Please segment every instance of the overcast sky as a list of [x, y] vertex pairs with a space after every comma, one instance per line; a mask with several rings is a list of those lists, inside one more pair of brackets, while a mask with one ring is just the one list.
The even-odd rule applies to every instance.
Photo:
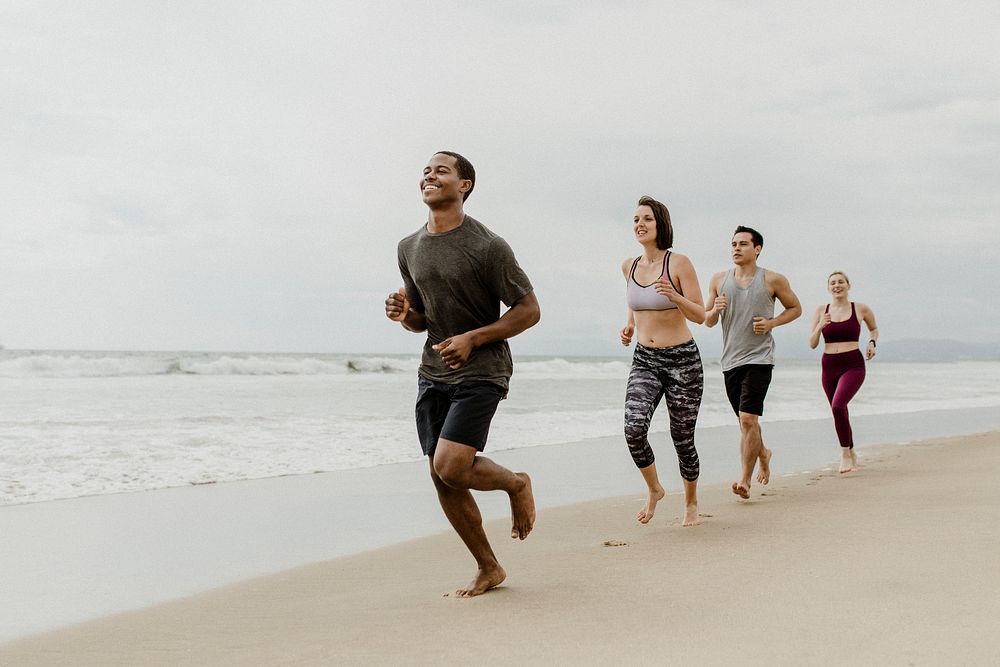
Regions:
[[[675, 224], [675, 249], [692, 258], [702, 284], [730, 265], [728, 245], [736, 224], [756, 226], [766, 237], [760, 264], [786, 274], [808, 313], [825, 299], [826, 274], [840, 268], [853, 280], [852, 297], [874, 307], [884, 339], [918, 337], [1000, 342], [996, 257], [1000, 180], [1000, 7], [996, 2], [884, 3], [531, 2], [403, 3], [210, 2], [5, 3], [0, 11], [0, 342], [9, 348], [355, 352], [417, 352], [421, 340], [385, 319], [381, 301], [399, 285], [395, 243], [426, 221], [417, 183], [429, 155], [442, 148], [464, 153], [478, 169], [477, 186], [465, 209], [508, 240], [537, 289], [543, 321], [512, 344], [521, 353], [566, 354], [616, 353], [625, 313], [620, 262], [638, 250], [630, 225], [636, 199], [646, 193], [668, 204]], [[807, 315], [783, 331], [790, 344], [806, 346]], [[695, 328], [702, 347], [717, 348], [720, 331]]]

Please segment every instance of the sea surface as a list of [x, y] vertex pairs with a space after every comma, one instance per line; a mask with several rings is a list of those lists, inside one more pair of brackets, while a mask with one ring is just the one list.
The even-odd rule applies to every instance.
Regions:
[[[47, 351], [0, 350], [0, 506], [65, 498], [367, 467], [421, 459], [413, 422], [417, 355]], [[625, 351], [618, 357], [516, 357], [509, 399], [502, 403], [492, 427], [488, 451], [566, 443], [621, 433], [623, 394], [631, 357]], [[1000, 361], [902, 363], [875, 361], [869, 364], [867, 381], [850, 406], [854, 416], [1000, 406]], [[778, 361], [766, 407], [765, 422], [829, 419], [828, 405], [820, 387], [819, 355], [815, 360]], [[706, 358], [706, 389], [698, 424], [700, 429], [734, 423], [717, 360]], [[667, 412], [662, 405], [653, 419], [652, 433], [668, 434]], [[831, 422], [829, 436], [831, 447], [837, 445]]]

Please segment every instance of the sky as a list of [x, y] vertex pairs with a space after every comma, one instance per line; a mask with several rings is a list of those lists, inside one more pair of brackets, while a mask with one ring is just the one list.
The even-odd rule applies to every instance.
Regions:
[[[477, 168], [477, 184], [465, 210], [506, 239], [536, 288], [543, 315], [540, 324], [511, 342], [516, 354], [620, 354], [618, 332], [626, 318], [621, 261], [640, 252], [630, 226], [637, 199], [645, 193], [666, 203], [674, 220], [675, 250], [691, 257], [704, 290], [713, 272], [728, 269], [731, 232], [738, 223], [755, 227], [765, 235], [760, 264], [787, 276], [807, 315], [779, 331], [779, 347], [806, 348], [809, 313], [826, 300], [825, 277], [835, 269], [849, 273], [853, 298], [872, 306], [883, 338], [948, 338], [981, 343], [1000, 343], [995, 254], [1000, 193], [1000, 7], [996, 2], [597, 3], [526, 1], [435, 4], [392, 2], [220, 2], [13, 2], [0, 7], [0, 343], [11, 349], [169, 350], [416, 353], [423, 340], [384, 318], [383, 299], [400, 286], [395, 244], [427, 220], [417, 185], [424, 165], [437, 149], [462, 152]], [[717, 349], [721, 331], [694, 327], [702, 349]]]

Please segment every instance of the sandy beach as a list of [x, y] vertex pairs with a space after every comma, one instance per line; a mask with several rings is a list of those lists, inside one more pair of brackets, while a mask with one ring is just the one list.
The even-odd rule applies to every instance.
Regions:
[[633, 518], [642, 498], [638, 494], [544, 510], [527, 542], [511, 542], [506, 519], [489, 521], [488, 530], [509, 577], [501, 588], [473, 600], [456, 599], [450, 592], [471, 578], [473, 565], [455, 536], [448, 532], [239, 583], [178, 600], [21, 639], [0, 646], [0, 665], [270, 664], [513, 664], [517, 663], [650, 664], [995, 664], [1000, 648], [994, 631], [1000, 621], [1000, 576], [995, 562], [1000, 549], [1000, 500], [993, 483], [1000, 461], [1000, 431], [871, 449], [863, 455], [863, 469], [845, 476], [828, 470], [778, 478], [748, 502], [737, 500], [723, 484], [701, 489], [702, 525], [681, 528], [679, 495], [668, 495], [650, 525], [640, 527]]

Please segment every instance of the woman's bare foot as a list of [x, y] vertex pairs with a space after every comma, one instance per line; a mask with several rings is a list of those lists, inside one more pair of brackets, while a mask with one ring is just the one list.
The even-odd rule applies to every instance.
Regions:
[[772, 451], [762, 446], [761, 452], [759, 456], [759, 467], [760, 469], [756, 479], [760, 484], [767, 485], [769, 481], [770, 470], [769, 465], [772, 455]]
[[840, 465], [839, 470], [840, 473], [846, 473], [855, 470], [856, 466], [856, 459], [851, 448], [842, 448]]
[[505, 570], [497, 564], [495, 567], [479, 570], [476, 577], [466, 588], [457, 590], [456, 597], [472, 597], [480, 595], [497, 586], [505, 580], [506, 576]]
[[741, 482], [734, 482], [732, 485], [732, 492], [737, 495], [744, 499], [749, 499], [750, 495], [750, 488], [749, 484], [745, 484]]
[[683, 526], [697, 526], [700, 522], [697, 503], [696, 503], [686, 505], [684, 518], [683, 522]]
[[532, 530], [536, 514], [530, 477], [526, 473], [520, 472], [514, 474], [525, 483], [520, 490], [510, 495], [510, 499], [512, 518], [512, 524], [511, 535], [512, 539], [524, 540]]
[[859, 468], [858, 460], [855, 452], [854, 448], [850, 448], [850, 454], [853, 468], [855, 469]]
[[665, 496], [665, 491], [661, 486], [654, 490], [650, 490], [646, 503], [643, 507], [637, 514], [637, 519], [640, 523], [645, 524], [653, 517], [657, 503]]

